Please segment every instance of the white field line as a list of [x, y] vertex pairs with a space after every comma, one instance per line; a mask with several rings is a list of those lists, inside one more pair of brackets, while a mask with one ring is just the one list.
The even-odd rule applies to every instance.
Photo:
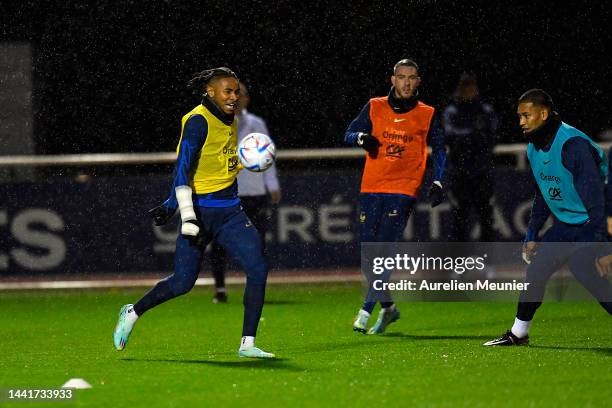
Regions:
[[[124, 278], [116, 277], [104, 279], [70, 280], [55, 279], [51, 280], [38, 280], [0, 281], [0, 290], [58, 289], [120, 288], [137, 287], [151, 287], [164, 278], [158, 276], [154, 278]], [[338, 270], [304, 270], [299, 272], [283, 271], [270, 272], [267, 283], [272, 284], [290, 284], [313, 283], [361, 282], [364, 278], [358, 268], [347, 268], [338, 272]], [[498, 269], [493, 275], [486, 277], [480, 277], [480, 279], [515, 279], [522, 282], [524, 278], [524, 268], [507, 267]], [[226, 284], [244, 284], [246, 277], [241, 274], [236, 275], [232, 274], [226, 277]], [[212, 277], [197, 278], [195, 285], [202, 286], [211, 286], [215, 283]], [[393, 280], [411, 278], [406, 273], [394, 273]], [[568, 271], [562, 270], [555, 274], [556, 279], [570, 275]], [[446, 279], [453, 276], [446, 275]]]
[[[152, 279], [147, 278], [145, 279], [110, 279], [88, 280], [73, 280], [39, 281], [0, 282], [0, 290], [50, 289], [75, 289], [108, 288], [149, 287], [155, 285], [161, 278]], [[362, 280], [362, 276], [360, 273], [326, 274], [315, 274], [294, 273], [280, 275], [270, 274], [268, 278], [268, 284], [314, 283], [337, 282], [358, 282]], [[202, 286], [212, 286], [215, 281], [211, 278], [200, 278], [196, 280], [195, 285]], [[245, 277], [226, 277], [226, 284], [245, 284]]]

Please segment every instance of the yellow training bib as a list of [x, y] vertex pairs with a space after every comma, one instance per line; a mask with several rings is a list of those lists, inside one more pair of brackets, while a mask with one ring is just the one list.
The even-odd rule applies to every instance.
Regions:
[[235, 119], [229, 127], [211, 113], [206, 107], [200, 104], [182, 118], [181, 125], [181, 136], [177, 148], [178, 154], [186, 121], [193, 115], [202, 115], [208, 124], [208, 131], [205, 142], [199, 154], [197, 165], [190, 171], [190, 186], [195, 194], [203, 194], [215, 192], [230, 186], [235, 180], [240, 169], [237, 151], [237, 123]]

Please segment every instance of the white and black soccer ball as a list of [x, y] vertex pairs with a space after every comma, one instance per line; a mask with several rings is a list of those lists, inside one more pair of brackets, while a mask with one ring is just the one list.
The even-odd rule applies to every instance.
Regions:
[[238, 150], [239, 159], [241, 163], [247, 170], [255, 172], [261, 172], [266, 170], [271, 167], [275, 160], [276, 150], [275, 145], [269, 136], [261, 133], [250, 133], [239, 143]]

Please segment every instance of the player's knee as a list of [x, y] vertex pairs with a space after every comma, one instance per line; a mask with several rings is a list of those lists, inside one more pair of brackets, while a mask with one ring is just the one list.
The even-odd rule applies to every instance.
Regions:
[[262, 285], [266, 284], [267, 280], [267, 271], [261, 271], [263, 272], [252, 275], [249, 279], [253, 284]]
[[179, 296], [185, 294], [191, 290], [194, 286], [195, 282], [185, 280], [175, 279], [169, 279], [168, 282], [170, 286], [172, 292], [174, 296]]
[[528, 289], [545, 287], [549, 279], [549, 273], [543, 273], [542, 270], [536, 267], [532, 267], [533, 262], [527, 269], [525, 281], [529, 283]]
[[268, 268], [266, 264], [261, 264], [250, 268], [247, 272], [247, 276], [248, 282], [258, 285], [265, 285], [267, 280]]

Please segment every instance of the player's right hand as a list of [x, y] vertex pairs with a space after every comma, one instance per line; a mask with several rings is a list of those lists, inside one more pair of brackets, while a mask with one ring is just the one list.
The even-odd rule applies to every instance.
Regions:
[[196, 237], [200, 233], [201, 227], [201, 223], [197, 220], [188, 220], [184, 222], [183, 222], [181, 226], [181, 234], [188, 236]]
[[280, 202], [282, 195], [280, 190], [274, 190], [269, 192], [270, 196], [270, 202], [273, 204], [277, 204]]
[[378, 151], [378, 149], [381, 145], [377, 138], [369, 134], [365, 133], [360, 133], [357, 139], [357, 145], [372, 154], [376, 154]]
[[153, 218], [154, 224], [157, 226], [161, 226], [166, 224], [172, 217], [176, 211], [176, 209], [171, 209], [163, 204], [159, 206], [152, 209], [148, 211], [149, 215]]
[[528, 264], [530, 264], [533, 258], [536, 254], [537, 242], [533, 241], [528, 241], [523, 244], [522, 251], [522, 257], [524, 261]]

